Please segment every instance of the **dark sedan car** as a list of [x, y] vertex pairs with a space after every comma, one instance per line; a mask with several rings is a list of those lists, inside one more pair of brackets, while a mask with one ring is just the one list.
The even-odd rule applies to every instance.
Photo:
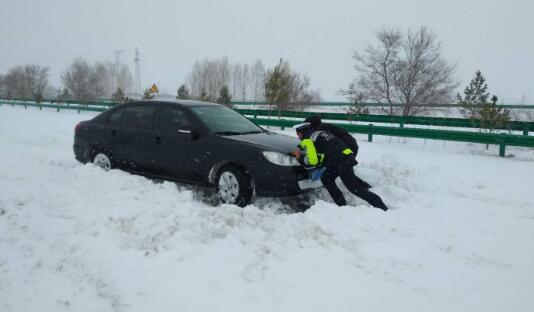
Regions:
[[181, 182], [214, 186], [221, 201], [244, 206], [250, 203], [252, 196], [288, 196], [302, 193], [309, 184], [308, 174], [289, 153], [298, 143], [295, 138], [266, 131], [235, 111], [222, 105], [204, 102], [182, 100], [176, 101], [162, 101], [152, 100], [122, 104], [102, 113], [91, 120], [79, 123], [75, 128], [74, 151], [77, 160], [84, 163], [91, 162], [107, 170], [117, 167], [124, 170], [146, 176]]

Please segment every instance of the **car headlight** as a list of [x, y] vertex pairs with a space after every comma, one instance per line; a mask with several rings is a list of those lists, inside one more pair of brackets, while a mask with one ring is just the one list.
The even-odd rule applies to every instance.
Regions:
[[263, 151], [263, 154], [267, 160], [274, 164], [282, 166], [298, 166], [300, 165], [296, 158], [277, 152], [269, 151]]

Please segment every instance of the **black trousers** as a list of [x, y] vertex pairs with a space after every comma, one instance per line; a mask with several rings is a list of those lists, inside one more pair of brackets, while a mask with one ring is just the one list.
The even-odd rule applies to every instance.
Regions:
[[385, 211], [388, 209], [380, 197], [376, 194], [368, 190], [369, 184], [359, 178], [354, 174], [353, 167], [355, 165], [355, 161], [351, 157], [347, 157], [339, 161], [332, 165], [326, 166], [326, 170], [321, 178], [323, 184], [335, 202], [339, 206], [344, 206], [348, 204], [341, 191], [337, 186], [335, 182], [336, 178], [339, 177], [350, 192], [366, 201], [373, 206]]

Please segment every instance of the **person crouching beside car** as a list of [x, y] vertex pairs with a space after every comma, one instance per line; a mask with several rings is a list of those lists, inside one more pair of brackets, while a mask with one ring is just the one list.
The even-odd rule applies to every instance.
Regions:
[[325, 169], [321, 177], [321, 181], [331, 196], [335, 203], [339, 206], [344, 206], [348, 204], [341, 191], [337, 186], [335, 181], [338, 176], [350, 192], [366, 201], [374, 207], [387, 211], [389, 209], [378, 195], [370, 191], [363, 181], [355, 176], [353, 167], [356, 163], [352, 150], [340, 139], [327, 131], [315, 131], [311, 128], [310, 123], [305, 123], [294, 126], [300, 141], [300, 146], [302, 150], [297, 148], [292, 153], [304, 167], [324, 167]]

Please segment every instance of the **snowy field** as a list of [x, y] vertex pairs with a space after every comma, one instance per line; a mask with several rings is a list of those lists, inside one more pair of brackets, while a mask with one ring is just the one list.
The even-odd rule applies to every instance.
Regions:
[[370, 144], [360, 135], [360, 163], [355, 172], [371, 183], [391, 208], [387, 213], [374, 209], [345, 191], [351, 207], [336, 207], [324, 191], [318, 190], [312, 195], [316, 203], [305, 213], [284, 212], [281, 201], [261, 199], [243, 209], [229, 205], [212, 207], [198, 194], [198, 189], [172, 183], [158, 183], [116, 170], [109, 172], [75, 162], [72, 150], [74, 125], [79, 121], [91, 118], [95, 114], [18, 108], [0, 106], [0, 312], [72, 311], [435, 311], [534, 311], [534, 195], [532, 180], [534, 176], [534, 151], [507, 148], [512, 157], [499, 158], [495, 147], [457, 143], [381, 138]]

